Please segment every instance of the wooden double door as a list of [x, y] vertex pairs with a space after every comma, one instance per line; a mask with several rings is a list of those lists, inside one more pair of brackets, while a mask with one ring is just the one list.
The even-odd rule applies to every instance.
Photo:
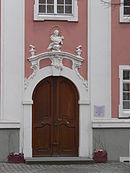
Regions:
[[68, 156], [72, 157], [74, 156], [78, 156], [79, 136], [79, 118], [78, 113], [79, 115], [78, 104], [78, 93], [76, 88], [72, 82], [71, 82], [67, 79], [63, 77], [48, 77], [40, 82], [35, 89], [33, 95], [33, 108], [32, 113], [33, 111], [32, 124], [32, 142], [33, 156]]

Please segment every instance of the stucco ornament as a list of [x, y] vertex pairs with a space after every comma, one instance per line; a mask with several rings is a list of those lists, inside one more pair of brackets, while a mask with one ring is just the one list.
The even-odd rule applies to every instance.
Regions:
[[[50, 59], [51, 63], [50, 66], [52, 70], [52, 75], [60, 76], [63, 71], [64, 73], [64, 69], [70, 67], [65, 67], [63, 63], [63, 59], [67, 59], [71, 61], [72, 61], [72, 68], [70, 68], [78, 77], [82, 82], [86, 89], [88, 90], [88, 81], [86, 80], [80, 75], [79, 70], [84, 59], [81, 57], [82, 51], [82, 47], [80, 44], [77, 48], [76, 46], [76, 55], [66, 52], [60, 51], [61, 46], [63, 43], [64, 36], [59, 36], [59, 31], [57, 30], [55, 30], [53, 35], [51, 37], [51, 42], [48, 48], [48, 49], [52, 51], [42, 53], [37, 55], [35, 55], [35, 47], [32, 45], [30, 45], [30, 49], [31, 57], [28, 58], [28, 61], [31, 62], [31, 68], [33, 71], [33, 73], [27, 78], [25, 78], [25, 89], [26, 89], [31, 81], [36, 77], [37, 73], [41, 70], [40, 67], [40, 61], [46, 59]], [[43, 68], [45, 68], [44, 66]]]
[[29, 51], [31, 54], [31, 56], [34, 56], [35, 54], [35, 46], [31, 45], [29, 45], [30, 49]]
[[80, 57], [82, 53], [82, 49], [81, 51], [82, 46], [80, 44], [77, 48], [76, 46], [76, 51], [78, 56]]
[[57, 30], [55, 30], [53, 34], [52, 36], [51, 34], [50, 40], [51, 38], [51, 42], [48, 47], [48, 50], [55, 51], [60, 51], [61, 48], [63, 44], [63, 41], [64, 37], [59, 35], [59, 31]]

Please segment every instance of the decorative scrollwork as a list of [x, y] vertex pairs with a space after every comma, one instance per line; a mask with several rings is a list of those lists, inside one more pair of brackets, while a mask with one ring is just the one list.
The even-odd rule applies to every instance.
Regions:
[[88, 89], [88, 81], [83, 78], [80, 74], [79, 71], [80, 66], [81, 68], [81, 63], [83, 62], [83, 58], [81, 57], [82, 49], [81, 51], [82, 46], [80, 44], [76, 49], [77, 55], [71, 54], [67, 52], [60, 51], [61, 46], [63, 43], [64, 36], [59, 36], [59, 31], [57, 30], [55, 30], [53, 35], [51, 37], [51, 43], [49, 45], [48, 49], [52, 51], [47, 52], [37, 55], [35, 55], [35, 47], [32, 45], [30, 45], [31, 50], [30, 48], [31, 57], [28, 58], [28, 61], [31, 62], [31, 69], [33, 69], [33, 72], [28, 79], [25, 79], [25, 90], [29, 84], [29, 83], [36, 75], [39, 69], [39, 65], [40, 61], [44, 59], [48, 59], [48, 57], [51, 61], [51, 66], [55, 67], [56, 70], [60, 72], [59, 73], [64, 69], [63, 60], [64, 59], [68, 59], [72, 61], [72, 69], [76, 74], [82, 81], [84, 86]]

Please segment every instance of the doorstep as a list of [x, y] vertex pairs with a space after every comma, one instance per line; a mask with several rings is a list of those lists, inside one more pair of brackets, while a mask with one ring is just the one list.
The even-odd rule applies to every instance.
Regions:
[[34, 157], [30, 158], [25, 158], [25, 163], [30, 164], [35, 164], [39, 163], [40, 164], [53, 165], [57, 164], [58, 165], [73, 164], [87, 164], [95, 162], [92, 160], [94, 159], [83, 157]]

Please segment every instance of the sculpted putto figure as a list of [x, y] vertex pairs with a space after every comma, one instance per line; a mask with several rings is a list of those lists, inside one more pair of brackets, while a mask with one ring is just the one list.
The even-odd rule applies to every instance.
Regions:
[[63, 36], [59, 36], [59, 31], [57, 30], [55, 30], [53, 34], [52, 36], [51, 34], [50, 40], [51, 38], [51, 42], [48, 47], [48, 50], [56, 51], [60, 51], [61, 46], [62, 48], [63, 42], [64, 37]]

